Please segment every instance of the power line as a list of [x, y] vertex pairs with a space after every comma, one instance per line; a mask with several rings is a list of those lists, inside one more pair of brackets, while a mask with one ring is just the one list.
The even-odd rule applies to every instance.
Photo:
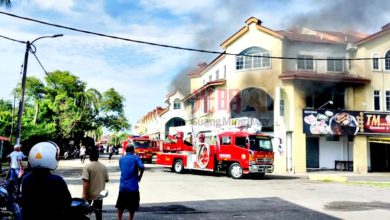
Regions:
[[[184, 47], [175, 46], [171, 45], [152, 42], [132, 39], [128, 38], [120, 37], [112, 35], [104, 34], [96, 32], [84, 30], [67, 26], [56, 24], [35, 19], [21, 16], [13, 14], [0, 11], [0, 14], [2, 14], [16, 18], [46, 25], [60, 28], [74, 31], [103, 37], [120, 40], [136, 43], [168, 48], [182, 50], [197, 52], [213, 54], [223, 55], [245, 56], [256, 57], [260, 57], [273, 59], [290, 60], [339, 60], [343, 61], [362, 60], [371, 60], [374, 58], [313, 58], [308, 58], [290, 57], [274, 56], [252, 55], [242, 55], [234, 53], [221, 52], [208, 50], [199, 49]], [[386, 59], [385, 57], [375, 58], [378, 59]]]
[[0, 35], [1, 38], [4, 38], [12, 41], [21, 43], [25, 44], [27, 42], [17, 40], [12, 38], [7, 37], [2, 35]]
[[44, 72], [48, 77], [49, 75], [49, 74], [44, 67], [41, 62], [38, 58], [35, 53], [32, 53], [41, 67]]
[[45, 68], [42, 64], [40, 60], [39, 60], [37, 55], [34, 53], [37, 51], [32, 52], [34, 51], [30, 51], [34, 56], [36, 60], [37, 60], [43, 71], [43, 73], [44, 71], [46, 75], [48, 80], [52, 82], [55, 88], [57, 88], [57, 86], [56, 81], [55, 83], [53, 79], [51, 79], [49, 72], [47, 72]]

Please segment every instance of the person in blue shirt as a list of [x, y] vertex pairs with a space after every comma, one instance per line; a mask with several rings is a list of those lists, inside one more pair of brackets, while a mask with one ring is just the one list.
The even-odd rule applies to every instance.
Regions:
[[129, 219], [132, 220], [136, 211], [138, 211], [140, 198], [139, 191], [139, 187], [138, 183], [141, 181], [145, 167], [141, 159], [136, 155], [134, 155], [134, 147], [131, 143], [126, 146], [126, 155], [122, 156], [119, 160], [119, 165], [121, 172], [119, 193], [118, 198], [116, 203], [116, 207], [118, 210], [118, 220], [122, 220], [122, 216], [125, 209], [129, 210]]

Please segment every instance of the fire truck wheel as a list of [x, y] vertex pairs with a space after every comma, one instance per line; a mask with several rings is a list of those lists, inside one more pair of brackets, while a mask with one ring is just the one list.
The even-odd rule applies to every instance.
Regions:
[[183, 173], [184, 169], [183, 163], [181, 159], [176, 159], [178, 160], [175, 160], [173, 167], [173, 171], [177, 173]]
[[235, 163], [231, 164], [229, 168], [229, 172], [230, 176], [234, 179], [238, 179], [242, 178], [243, 174], [243, 170], [240, 164], [238, 163]]

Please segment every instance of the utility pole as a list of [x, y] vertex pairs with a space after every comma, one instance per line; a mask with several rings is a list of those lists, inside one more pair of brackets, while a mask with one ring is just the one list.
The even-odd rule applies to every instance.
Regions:
[[23, 70], [22, 81], [22, 85], [21, 97], [19, 103], [18, 114], [17, 129], [16, 140], [16, 144], [20, 144], [21, 129], [22, 123], [22, 117], [24, 105], [24, 101], [25, 89], [26, 79], [27, 69], [28, 59], [30, 48], [30, 41], [27, 41], [26, 44], [26, 49], [25, 53]]
[[[21, 142], [21, 135], [22, 119], [24, 104], [25, 89], [26, 85], [26, 81], [27, 69], [29, 52], [31, 51], [31, 46], [36, 47], [32, 44], [40, 39], [47, 38], [54, 38], [64, 36], [61, 34], [55, 34], [57, 35], [39, 37], [32, 41], [33, 42], [28, 41], [24, 43], [26, 43], [26, 49], [25, 53], [23, 70], [21, 90], [21, 97], [19, 102], [18, 113], [17, 127], [16, 136], [16, 144], [20, 144]], [[33, 54], [35, 51], [34, 49]]]

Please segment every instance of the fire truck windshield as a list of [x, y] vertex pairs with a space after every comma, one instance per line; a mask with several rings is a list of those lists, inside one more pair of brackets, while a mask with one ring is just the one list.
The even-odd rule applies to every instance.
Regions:
[[270, 138], [268, 137], [261, 136], [255, 135], [251, 135], [253, 136], [249, 136], [250, 144], [250, 149], [256, 151], [273, 151], [272, 147], [272, 143]]
[[148, 148], [149, 146], [150, 141], [148, 140], [134, 140], [133, 142], [135, 150], [137, 148]]

